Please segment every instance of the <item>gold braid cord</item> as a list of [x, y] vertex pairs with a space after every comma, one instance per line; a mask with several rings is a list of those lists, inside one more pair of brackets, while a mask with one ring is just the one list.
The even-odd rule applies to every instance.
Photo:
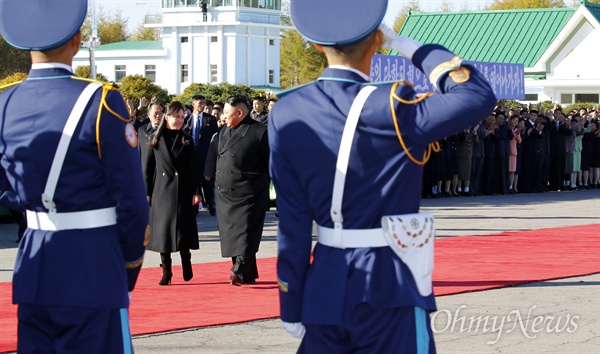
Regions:
[[98, 110], [96, 122], [96, 138], [98, 153], [99, 158], [102, 158], [100, 142], [100, 121], [102, 113], [103, 108], [110, 112], [117, 118], [129, 124], [132, 120], [131, 117], [125, 118], [121, 116], [109, 107], [106, 101], [107, 96], [109, 91], [118, 90], [117, 87], [110, 83], [106, 83], [91, 79], [74, 76], [70, 78], [77, 80], [83, 81], [103, 84], [102, 91], [101, 101]]
[[427, 149], [424, 153], [423, 160], [419, 161], [410, 153], [403, 139], [400, 131], [394, 106], [394, 100], [397, 100], [402, 103], [412, 105], [420, 102], [429, 97], [435, 95], [432, 93], [426, 93], [420, 96], [414, 100], [405, 100], [397, 95], [395, 92], [396, 88], [401, 84], [410, 84], [405, 81], [403, 81], [394, 84], [391, 89], [390, 96], [390, 107], [396, 132], [400, 143], [407, 155], [415, 164], [420, 165], [425, 165], [429, 159], [433, 150], [435, 152], [440, 152], [440, 146], [437, 141], [429, 144]]
[[0, 92], [1, 92], [6, 89], [16, 85], [22, 82], [24, 80], [22, 80], [15, 82], [11, 83], [1, 86], [0, 87]]
[[117, 118], [127, 123], [131, 122], [130, 118], [128, 119], [121, 116], [110, 108], [107, 103], [106, 100], [109, 91], [114, 90], [119, 90], [111, 84], [105, 84], [102, 88], [102, 93], [100, 105], [98, 109], [96, 124], [96, 138], [98, 150], [98, 157], [102, 158], [100, 142], [100, 121], [102, 113], [103, 108], [110, 112]]

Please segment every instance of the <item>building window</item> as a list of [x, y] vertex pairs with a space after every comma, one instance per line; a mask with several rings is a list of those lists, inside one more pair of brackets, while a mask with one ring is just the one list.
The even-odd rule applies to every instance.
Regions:
[[538, 99], [538, 95], [536, 94], [525, 94], [525, 101], [537, 101]]
[[183, 43], [187, 43], [188, 41], [188, 37], [186, 36], [184, 36], [180, 38], [180, 42]]
[[181, 65], [180, 80], [181, 78], [180, 82], [187, 82], [188, 80], [188, 66], [187, 64], [183, 64]]
[[274, 70], [269, 70], [268, 82], [269, 84], [273, 84], [274, 82]]
[[275, 41], [273, 40], [275, 39], [269, 39], [269, 44], [270, 46], [274, 46]]
[[156, 82], [156, 65], [145, 65], [145, 78], [149, 79], [152, 82]]
[[210, 42], [213, 43], [219, 42], [218, 41], [218, 37], [216, 36], [211, 36], [210, 38]]
[[575, 94], [575, 103], [588, 102], [599, 102], [599, 99], [600, 95], [598, 94]]
[[211, 64], [210, 67], [210, 83], [215, 83], [217, 82], [218, 66], [215, 64]]
[[568, 93], [570, 94], [561, 94], [561, 104], [571, 104], [573, 103], [573, 99], [572, 94]]
[[126, 75], [126, 65], [115, 65], [115, 82], [120, 82]]

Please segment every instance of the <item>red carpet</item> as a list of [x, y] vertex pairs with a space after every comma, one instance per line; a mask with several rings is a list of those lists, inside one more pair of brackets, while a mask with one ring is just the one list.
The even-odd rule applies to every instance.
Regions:
[[[591, 274], [600, 272], [600, 224], [582, 226], [504, 233], [495, 235], [458, 237], [437, 239], [434, 281], [434, 293], [439, 296], [501, 287], [530, 282]], [[194, 264], [195, 278], [188, 283], [182, 281], [180, 267], [176, 267], [172, 285], [165, 287], [156, 286], [161, 274], [161, 268], [143, 269], [133, 296], [133, 304], [130, 312], [132, 333], [136, 335], [188, 328], [235, 323], [278, 317], [278, 296], [275, 271], [275, 258], [259, 259], [259, 269], [262, 276], [256, 285], [237, 287], [229, 285], [230, 262]], [[16, 306], [11, 304], [11, 283], [0, 283], [0, 351], [16, 351]]]

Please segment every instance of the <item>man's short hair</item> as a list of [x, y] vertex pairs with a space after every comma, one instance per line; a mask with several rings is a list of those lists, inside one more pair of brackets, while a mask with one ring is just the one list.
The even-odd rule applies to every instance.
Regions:
[[236, 106], [240, 104], [244, 104], [247, 110], [248, 109], [249, 111], [249, 105], [246, 97], [242, 95], [234, 95], [229, 97], [228, 97], [225, 102], [225, 103], [230, 105], [232, 106]]
[[149, 104], [147, 109], [148, 109], [149, 112], [155, 104], [156, 105], [159, 106], [164, 112], [164, 108], [162, 104], [158, 102], [153, 102]]
[[206, 100], [205, 96], [201, 95], [195, 95], [192, 97], [192, 101]]
[[258, 100], [264, 102], [264, 101], [263, 97], [259, 96], [255, 96], [253, 99], [253, 101]]

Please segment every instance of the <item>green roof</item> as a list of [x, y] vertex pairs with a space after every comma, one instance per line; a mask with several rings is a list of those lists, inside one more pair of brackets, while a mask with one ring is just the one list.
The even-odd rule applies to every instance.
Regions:
[[596, 19], [599, 23], [600, 21], [600, 4], [591, 3], [586, 1], [585, 4], [586, 7], [590, 12]]
[[[132, 50], [163, 50], [162, 41], [123, 41], [121, 42], [116, 42], [103, 45], [95, 49], [97, 51], [109, 51]], [[80, 48], [83, 50], [87, 50], [87, 48]]]
[[[501, 11], [445, 12], [432, 13], [411, 12], [401, 30], [399, 35], [411, 37], [423, 43], [437, 43], [443, 45], [456, 54], [468, 60], [488, 62], [521, 63], [528, 67], [532, 67], [550, 45], [576, 10], [575, 8], [554, 8], [552, 9], [524, 9]], [[396, 51], [391, 51], [390, 55], [398, 55]]]

